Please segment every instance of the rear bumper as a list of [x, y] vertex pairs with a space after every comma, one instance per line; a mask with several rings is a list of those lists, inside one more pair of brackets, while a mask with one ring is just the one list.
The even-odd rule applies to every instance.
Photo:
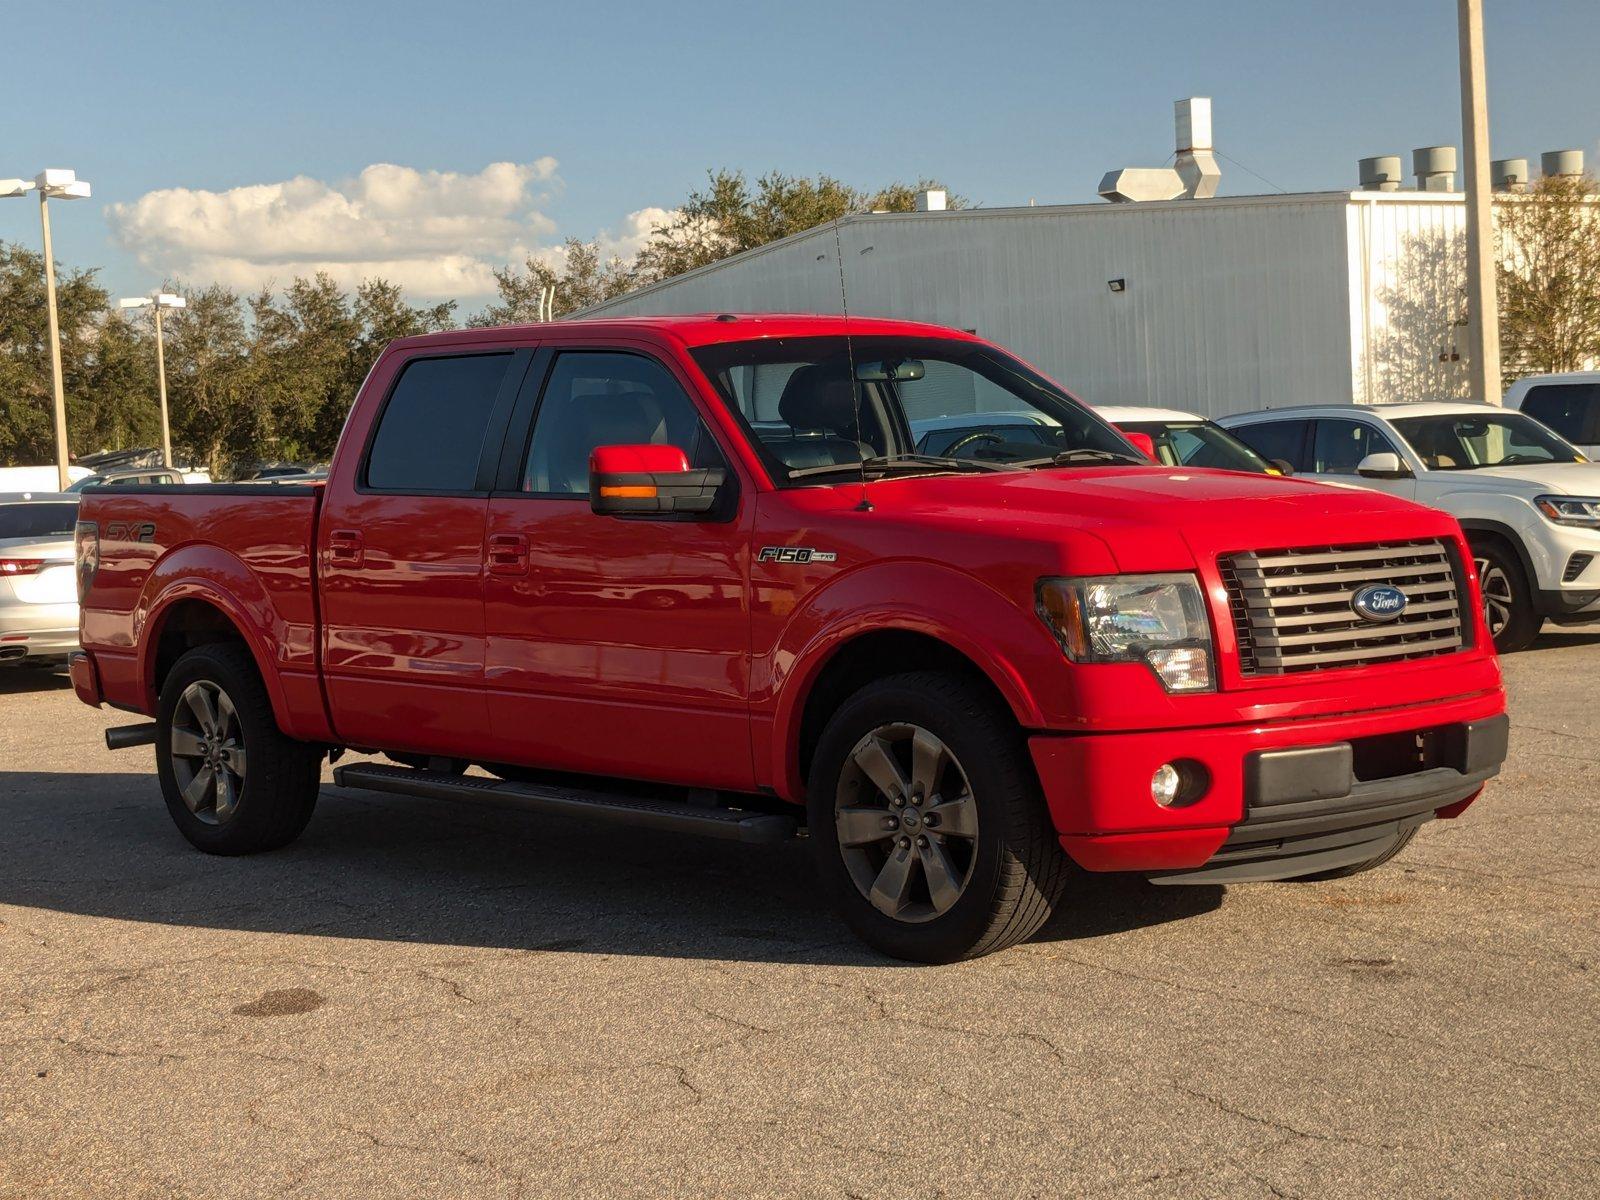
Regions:
[[[1034, 737], [1029, 744], [1062, 846], [1078, 864], [1088, 870], [1186, 873], [1220, 882], [1290, 877], [1343, 865], [1304, 857], [1338, 851], [1361, 861], [1351, 846], [1387, 839], [1409, 823], [1458, 814], [1498, 770], [1506, 747], [1503, 693], [1496, 691], [1436, 705], [1310, 721], [1150, 733]], [[1166, 762], [1196, 763], [1210, 783], [1198, 800], [1184, 807], [1162, 808], [1151, 799], [1151, 776]]]
[[75, 692], [81, 701], [96, 708], [100, 707], [103, 701], [103, 695], [96, 663], [91, 653], [80, 649], [70, 654], [68, 660], [69, 675]]

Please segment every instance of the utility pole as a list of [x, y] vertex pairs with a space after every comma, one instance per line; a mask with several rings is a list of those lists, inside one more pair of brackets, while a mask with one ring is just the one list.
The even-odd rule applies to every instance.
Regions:
[[1465, 174], [1468, 311], [1468, 343], [1474, 399], [1498, 405], [1502, 402], [1499, 326], [1496, 291], [1496, 267], [1490, 178], [1490, 159], [1482, 0], [1458, 0], [1461, 96]]

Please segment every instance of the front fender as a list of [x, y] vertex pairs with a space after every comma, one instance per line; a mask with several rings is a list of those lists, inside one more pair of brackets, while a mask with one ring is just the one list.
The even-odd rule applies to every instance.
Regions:
[[932, 562], [878, 562], [837, 577], [805, 598], [788, 619], [775, 646], [757, 657], [757, 683], [765, 663], [772, 714], [768, 775], [787, 799], [803, 796], [799, 758], [800, 731], [807, 696], [821, 671], [845, 647], [862, 635], [896, 629], [933, 637], [959, 652], [990, 680], [1023, 728], [1043, 728], [1051, 721], [1037, 691], [1040, 682], [1067, 675], [1063, 654], [1033, 610], [965, 573]]

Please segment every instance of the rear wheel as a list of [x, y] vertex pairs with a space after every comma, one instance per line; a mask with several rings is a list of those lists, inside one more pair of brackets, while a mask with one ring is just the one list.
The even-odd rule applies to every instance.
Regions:
[[1510, 653], [1527, 648], [1537, 637], [1542, 621], [1534, 608], [1532, 592], [1519, 558], [1511, 548], [1497, 539], [1485, 539], [1473, 545], [1473, 553], [1480, 584], [1486, 620], [1497, 652]]
[[209, 853], [232, 855], [275, 849], [294, 841], [309, 821], [318, 795], [322, 748], [285, 737], [277, 727], [263, 683], [247, 650], [235, 644], [212, 644], [191, 649], [176, 662], [163, 685], [158, 709], [156, 751], [158, 775], [168, 810], [183, 835], [198, 848]]
[[959, 678], [931, 671], [895, 676], [867, 686], [844, 702], [822, 734], [809, 776], [808, 823], [822, 881], [855, 933], [880, 952], [912, 961], [947, 962], [983, 955], [1027, 939], [1046, 922], [1065, 885], [1069, 866], [1050, 822], [1022, 737], [1010, 715], [980, 690]]

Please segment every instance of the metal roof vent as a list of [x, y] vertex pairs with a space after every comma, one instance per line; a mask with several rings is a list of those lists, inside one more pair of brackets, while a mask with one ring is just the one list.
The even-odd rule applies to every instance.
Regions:
[[1366, 158], [1359, 160], [1359, 185], [1361, 190], [1388, 192], [1395, 192], [1399, 190], [1403, 179], [1403, 169], [1401, 157], [1391, 155]]
[[1529, 181], [1529, 166], [1527, 158], [1513, 158], [1509, 159], [1495, 160], [1491, 163], [1491, 180], [1494, 190], [1502, 192], [1525, 192]]
[[947, 192], [943, 189], [926, 189], [916, 193], [914, 200], [914, 210], [918, 212], [925, 212], [944, 211], [947, 207]]
[[1457, 163], [1457, 154], [1455, 146], [1432, 146], [1415, 149], [1412, 154], [1413, 168], [1417, 178], [1417, 189], [1426, 192], [1454, 192]]
[[1541, 155], [1542, 173], [1546, 176], [1570, 177], [1583, 175], [1585, 169], [1584, 152], [1580, 149], [1563, 150], [1546, 152]]
[[1214, 153], [1212, 139], [1211, 99], [1203, 97], [1192, 97], [1175, 102], [1176, 159], [1174, 168], [1125, 168], [1105, 173], [1097, 190], [1103, 198], [1112, 202], [1135, 202], [1191, 198], [1209, 198], [1215, 195], [1221, 173]]

